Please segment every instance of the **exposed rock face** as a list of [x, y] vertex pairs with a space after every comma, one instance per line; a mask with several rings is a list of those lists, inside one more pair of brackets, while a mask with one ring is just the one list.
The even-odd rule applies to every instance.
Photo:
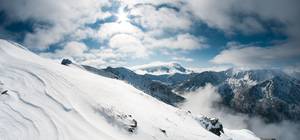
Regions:
[[67, 65], [72, 64], [72, 61], [68, 59], [63, 59], [61, 62], [62, 65]]
[[0, 80], [0, 95], [8, 95], [8, 89], [7, 91], [4, 87], [4, 82], [3, 84]]
[[258, 84], [253, 86], [243, 93], [236, 94], [231, 102], [231, 106], [238, 110], [242, 112], [254, 114], [258, 114], [265, 117], [266, 121], [275, 122], [280, 121], [285, 119], [294, 120], [300, 120], [300, 86], [299, 81], [290, 79], [286, 77], [277, 77], [277, 76], [273, 78], [262, 82]]
[[197, 120], [201, 125], [201, 126], [213, 133], [219, 136], [223, 133], [224, 133], [223, 126], [221, 122], [220, 123], [219, 119], [215, 118], [210, 118], [205, 116], [201, 116], [199, 117], [194, 117], [196, 121]]
[[118, 79], [118, 76], [110, 72], [108, 72], [102, 69], [98, 69], [90, 66], [84, 65], [82, 65], [84, 68], [85, 69], [88, 71], [93, 73], [99, 75], [110, 78], [117, 79]]
[[222, 98], [222, 103], [240, 112], [246, 113], [250, 115], [259, 115], [263, 117], [267, 122], [277, 122], [286, 119], [290, 120], [299, 121], [300, 119], [300, 83], [298, 80], [291, 77], [282, 72], [273, 70], [260, 70], [238, 71], [228, 70], [221, 72], [204, 72], [197, 75], [187, 80], [177, 87], [175, 88], [179, 93], [183, 93], [187, 91], [193, 91], [199, 88], [204, 86], [209, 83], [217, 87], [218, 91]]
[[210, 72], [205, 72], [197, 74], [196, 74], [190, 78], [180, 84], [175, 88], [177, 92], [181, 93], [189, 91], [193, 91], [199, 88], [204, 86], [208, 83], [213, 84], [211, 85], [216, 85], [220, 84], [226, 80], [226, 75], [223, 73], [216, 72], [212, 72], [208, 71]]

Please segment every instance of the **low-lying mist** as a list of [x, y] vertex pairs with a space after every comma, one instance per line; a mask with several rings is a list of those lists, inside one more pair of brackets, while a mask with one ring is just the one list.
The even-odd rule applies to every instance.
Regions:
[[221, 98], [217, 91], [215, 87], [209, 84], [206, 85], [206, 86], [197, 90], [197, 91], [185, 94], [187, 101], [180, 106], [181, 108], [192, 111], [195, 114], [201, 114], [206, 116], [219, 118], [225, 128], [236, 129], [248, 129], [254, 132], [258, 136], [262, 138], [276, 138], [276, 140], [299, 140], [300, 136], [300, 124], [286, 120], [279, 123], [265, 123], [262, 118], [258, 117], [250, 117], [245, 114], [234, 112], [233, 110], [226, 107], [215, 107], [215, 103], [221, 101]]

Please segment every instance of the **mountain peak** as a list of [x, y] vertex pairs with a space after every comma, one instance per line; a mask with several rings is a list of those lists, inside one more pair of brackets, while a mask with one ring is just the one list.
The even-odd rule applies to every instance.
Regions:
[[146, 74], [161, 75], [168, 74], [168, 75], [177, 73], [181, 73], [183, 74], [187, 73], [191, 73], [192, 71], [185, 68], [183, 66], [176, 62], [154, 62], [147, 64], [143, 65], [135, 66], [131, 68], [134, 71], [139, 74]]

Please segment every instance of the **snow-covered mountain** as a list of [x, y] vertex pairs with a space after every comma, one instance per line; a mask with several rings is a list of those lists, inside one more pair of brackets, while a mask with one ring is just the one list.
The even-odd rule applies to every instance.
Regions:
[[151, 81], [155, 81], [160, 82], [173, 88], [177, 86], [177, 85], [182, 83], [190, 78], [191, 78], [195, 75], [197, 74], [195, 73], [185, 74], [179, 73], [175, 73], [173, 74], [169, 74], [157, 75], [145, 74], [142, 76], [148, 77], [146, 78], [153, 80]]
[[178, 73], [183, 74], [187, 74], [192, 72], [192, 71], [187, 69], [183, 67], [179, 64], [175, 62], [154, 62], [152, 63], [143, 65], [135, 66], [131, 68], [132, 70], [139, 74], [145, 74], [158, 75], [162, 75], [166, 74], [168, 75]]
[[300, 81], [294, 78], [279, 70], [269, 70], [265, 69], [257, 70], [242, 70], [228, 69], [230, 70], [219, 72], [204, 72], [197, 74], [191, 78], [183, 82], [175, 88], [177, 92], [182, 93], [189, 91], [194, 91], [200, 87], [204, 87], [208, 83], [209, 83], [217, 87], [219, 93], [222, 97], [223, 103], [236, 110], [237, 111], [249, 114], [250, 115], [259, 115], [264, 117], [266, 121], [271, 122], [276, 122], [281, 121], [286, 119], [294, 121], [300, 121]]
[[231, 130], [224, 128], [224, 133], [220, 137], [210, 132], [214, 130], [219, 123], [214, 119], [206, 119], [205, 117], [193, 114], [166, 104], [152, 97], [122, 81], [97, 75], [76, 67], [70, 67], [58, 64], [56, 62], [42, 58], [28, 51], [16, 44], [4, 40], [0, 40], [0, 125], [0, 140], [81, 140], [85, 139], [92, 140], [97, 140], [101, 139], [108, 140], [158, 140], [196, 140], [200, 139], [217, 140], [259, 140], [252, 132], [245, 130]]
[[217, 87], [222, 99], [222, 103], [237, 111], [251, 115], [258, 115], [263, 117], [268, 122], [279, 122], [284, 119], [295, 121], [299, 121], [300, 107], [300, 92], [299, 81], [295, 78], [290, 77], [287, 73], [277, 70], [268, 69], [250, 70], [230, 69], [228, 70], [219, 72], [209, 71], [198, 73], [193, 73], [187, 74], [179, 73], [158, 75], [146, 74], [142, 75], [136, 74], [131, 70], [124, 68], [106, 68], [108, 69], [101, 70], [112, 74], [119, 79], [123, 80], [154, 97], [172, 105], [183, 101], [182, 97], [173, 92], [182, 93], [192, 91], [204, 86], [209, 83]]
[[[136, 88], [166, 103], [171, 105], [175, 105], [176, 103], [183, 102], [185, 99], [181, 96], [174, 93], [171, 88], [164, 84], [160, 82], [156, 81], [154, 81], [143, 75], [136, 74], [136, 73], [126, 68], [122, 67], [112, 68], [113, 67], [109, 67], [105, 69], [98, 69], [97, 73], [95, 74], [104, 75], [114, 75], [113, 78], [114, 78], [125, 81], [130, 84], [134, 86]], [[91, 71], [91, 67], [85, 66], [84, 67], [89, 71], [95, 73], [94, 71]], [[104, 71], [100, 74], [99, 71]]]

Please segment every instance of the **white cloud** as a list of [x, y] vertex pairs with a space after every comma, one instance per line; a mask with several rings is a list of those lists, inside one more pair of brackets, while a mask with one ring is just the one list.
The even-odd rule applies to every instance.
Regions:
[[71, 41], [73, 42], [68, 42], [64, 47], [63, 49], [57, 50], [53, 53], [41, 53], [40, 55], [48, 57], [56, 58], [67, 57], [79, 57], [83, 55], [86, 50], [87, 52], [88, 47], [84, 44], [79, 42]]
[[119, 34], [126, 34], [137, 35], [142, 34], [142, 31], [137, 27], [128, 22], [121, 22], [119, 23], [113, 22], [111, 23], [107, 23], [103, 24], [98, 32], [100, 41], [101, 40], [107, 40], [111, 38], [113, 36]]
[[219, 65], [217, 66], [203, 67], [195, 67], [189, 68], [193, 71], [199, 73], [206, 71], [213, 71], [218, 72], [227, 70], [232, 67], [224, 65]]
[[169, 4], [176, 6], [180, 6], [182, 2], [182, 0], [122, 0], [122, 2], [123, 2], [127, 5], [128, 5], [129, 8], [131, 8], [137, 5], [154, 5]]
[[[125, 9], [127, 5], [125, 1], [116, 14], [119, 19], [115, 22], [106, 23], [101, 26], [98, 32], [100, 42], [109, 42], [108, 46], [112, 48], [119, 53], [125, 53], [121, 56], [135, 58], [145, 57], [149, 56], [153, 52], [160, 49], [166, 49], [163, 51], [182, 50], [187, 51], [207, 47], [204, 37], [196, 37], [186, 32], [179, 32], [170, 37], [166, 35], [165, 30], [169, 29], [176, 30], [180, 29], [187, 30], [191, 24], [191, 22], [188, 16], [184, 16], [183, 13], [178, 12], [173, 9], [168, 8], [164, 8], [156, 9], [154, 5], [145, 4], [137, 5], [139, 6], [134, 5], [128, 10]], [[128, 17], [134, 17], [135, 24], [129, 21]], [[148, 29], [145, 31], [136, 26], [136, 24]]]
[[208, 47], [206, 43], [205, 44], [205, 39], [203, 38], [198, 37], [198, 38], [192, 35], [188, 34], [179, 34], [179, 35], [172, 37], [160, 39], [158, 39], [150, 37], [144, 39], [144, 44], [148, 45], [151, 48], [157, 49], [161, 49], [178, 50], [189, 50], [200, 49]]
[[77, 56], [79, 56], [84, 53], [84, 51], [88, 50], [87, 49], [87, 46], [85, 44], [78, 42], [69, 42], [64, 48], [63, 50], [57, 52], [62, 54], [64, 55]]
[[[221, 30], [229, 34], [237, 32], [235, 31], [240, 31], [248, 35], [251, 34], [260, 33], [270, 29], [274, 32], [287, 35], [288, 38], [284, 44], [277, 44], [266, 47], [251, 45], [240, 45], [232, 46], [224, 50], [214, 57], [211, 61], [217, 64], [232, 64], [239, 67], [249, 67], [253, 68], [268, 67], [283, 67], [291, 65], [299, 58], [300, 51], [299, 50], [300, 40], [300, 23], [299, 16], [300, 10], [298, 7], [300, 1], [294, 0], [289, 0], [285, 1], [279, 0], [247, 0], [243, 1], [237, 0], [226, 0], [222, 1], [216, 0], [192, 0], [187, 3], [187, 10], [191, 9], [192, 13], [202, 21], [208, 24], [208, 26]], [[283, 25], [274, 27], [273, 23], [278, 23], [278, 22]]]
[[[0, 6], [8, 15], [10, 22], [32, 20], [36, 23], [46, 23], [44, 24], [36, 24], [32, 33], [27, 32], [23, 43], [28, 47], [34, 50], [44, 50], [53, 44], [59, 43], [59, 46], [63, 46], [62, 50], [57, 50], [53, 53], [41, 53], [41, 55], [55, 58], [69, 56], [75, 57], [82, 62], [89, 61], [87, 59], [109, 61], [105, 57], [104, 53], [100, 56], [96, 55], [102, 52], [109, 52], [109, 57], [113, 60], [120, 60], [147, 57], [153, 52], [160, 49], [166, 49], [163, 51], [182, 50], [187, 51], [204, 47], [205, 42], [202, 38], [198, 38], [186, 32], [192, 24], [191, 18], [186, 11], [177, 11], [171, 8], [164, 7], [158, 8], [154, 7], [163, 4], [167, 4], [175, 7], [179, 7], [183, 4], [181, 0], [159, 0], [155, 1], [143, 0], [120, 1], [121, 5], [116, 13], [112, 11], [104, 12], [100, 9], [105, 6], [108, 7], [117, 1], [103, 0], [77, 0], [79, 1], [65, 0], [59, 1], [55, 0], [51, 1], [43, 0], [25, 0], [21, 3], [16, 0], [0, 0], [2, 5]], [[91, 49], [87, 49], [82, 52], [72, 52], [74, 48], [62, 43], [67, 40], [77, 42], [87, 38], [94, 39], [103, 44], [97, 51]], [[116, 15], [119, 19], [115, 22], [108, 22], [101, 24], [99, 29], [88, 27], [85, 25], [95, 23], [97, 19], [103, 19], [112, 15]], [[165, 31], [166, 30], [177, 32], [173, 36], [169, 37]], [[136, 24], [147, 29], [146, 31], [140, 29]], [[134, 17], [132, 21], [128, 17]], [[135, 24], [131, 23], [136, 20]]]
[[50, 45], [64, 40], [64, 37], [73, 33], [78, 29], [84, 27], [88, 23], [94, 23], [98, 19], [104, 18], [108, 15], [100, 10], [102, 6], [109, 5], [109, 2], [105, 0], [75, 0], [77, 1], [70, 0], [30, 0], [1, 0], [0, 9], [4, 10], [8, 17], [9, 21], [20, 21], [33, 20], [42, 23], [47, 23], [44, 25], [34, 25], [34, 33], [27, 33], [25, 37], [25, 45], [33, 49], [38, 49], [42, 50], [48, 48]]
[[185, 57], [181, 56], [182, 57], [176, 56], [172, 58], [172, 60], [177, 61], [191, 62], [194, 61], [192, 58]]
[[[300, 11], [298, 7], [300, 1], [294, 0], [288, 0], [284, 1], [280, 0], [246, 0], [242, 1], [238, 0], [225, 0], [221, 1], [217, 0], [191, 0], [187, 2], [187, 10], [191, 9], [192, 13], [210, 26], [220, 29], [228, 33], [231, 33], [235, 30], [240, 30], [246, 33], [255, 33], [264, 31], [261, 24], [260, 20], [264, 21], [271, 20], [279, 21], [287, 25], [287, 31], [291, 33], [296, 31], [290, 30], [295, 27], [299, 29], [299, 22], [298, 18]], [[261, 18], [259, 20], [254, 18], [255, 17]]]
[[226, 49], [221, 52], [211, 60], [213, 63], [220, 64], [232, 64], [239, 67], [243, 67], [256, 68], [265, 67], [280, 66], [285, 65], [285, 66], [293, 64], [292, 60], [296, 60], [299, 59], [300, 49], [299, 47], [295, 46], [295, 44], [291, 44], [290, 43], [281, 45], [269, 47], [263, 47], [235, 44], [229, 44], [229, 49]]
[[188, 11], [190, 8], [194, 15], [198, 17], [205, 22], [208, 23], [209, 26], [213, 27], [217, 27], [221, 29], [228, 29], [233, 25], [231, 17], [229, 16], [232, 2], [234, 0], [225, 0], [221, 1], [217, 0], [191, 0], [188, 2], [187, 9]]
[[109, 46], [119, 52], [122, 53], [127, 56], [140, 57], [144, 57], [148, 56], [147, 48], [145, 48], [138, 38], [136, 38], [130, 35], [124, 34], [119, 34], [114, 36], [110, 39]]
[[142, 5], [131, 9], [130, 14], [134, 17], [133, 20], [144, 28], [150, 30], [162, 30], [166, 29], [173, 30], [185, 30], [189, 29], [192, 23], [191, 19], [189, 19], [189, 15], [187, 13], [179, 11], [180, 12], [175, 11], [174, 9], [168, 8], [162, 8], [158, 9], [155, 7], [151, 5]]
[[[112, 57], [112, 60], [120, 60], [138, 58], [149, 56], [157, 50], [165, 54], [172, 54], [171, 51], [190, 51], [207, 47], [208, 46], [204, 37], [197, 37], [189, 33], [194, 20], [200, 19], [211, 27], [216, 28], [229, 33], [240, 31], [246, 34], [252, 34], [266, 31], [265, 26], [262, 22], [271, 21], [279, 21], [284, 25], [279, 30], [287, 34], [289, 38], [287, 44], [264, 48], [257, 46], [251, 46], [232, 48], [225, 50], [215, 57], [212, 61], [218, 64], [230, 63], [239, 66], [249, 65], [254, 66], [268, 65], [278, 61], [282, 63], [295, 56], [298, 51], [300, 37], [299, 30], [300, 21], [298, 17], [300, 12], [297, 0], [289, 0], [285, 1], [279, 0], [247, 0], [243, 1], [237, 0], [191, 0], [187, 1], [181, 0], [122, 0], [117, 13], [113, 11], [105, 12], [101, 10], [104, 6], [108, 7], [117, 1], [105, 0], [79, 0], [75, 1], [69, 0], [0, 0], [0, 9], [6, 12], [8, 18], [6, 22], [34, 20], [34, 33], [26, 33], [24, 44], [30, 48], [43, 50], [47, 49], [49, 45], [66, 41], [79, 41], [83, 39], [90, 38], [97, 40], [105, 45], [100, 47], [96, 51], [87, 49], [81, 59], [86, 62], [89, 59], [99, 59], [99, 56], [90, 53], [110, 52], [108, 58]], [[112, 15], [124, 17], [116, 22], [107, 22], [101, 25], [99, 30], [88, 27], [85, 24], [93, 24], [98, 19], [103, 19]], [[104, 59], [104, 53], [102, 53], [101, 60]], [[142, 26], [145, 30], [139, 28], [138, 26]], [[54, 54], [58, 55], [59, 50]]]

